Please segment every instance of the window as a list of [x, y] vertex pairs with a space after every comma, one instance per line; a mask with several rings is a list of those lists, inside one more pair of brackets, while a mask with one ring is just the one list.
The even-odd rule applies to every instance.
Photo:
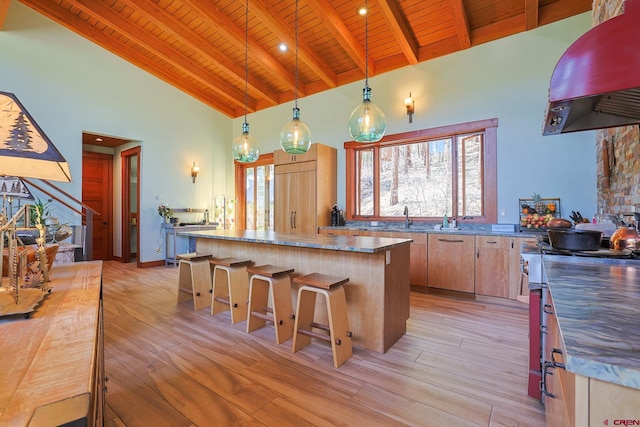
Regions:
[[380, 142], [369, 144], [345, 143], [347, 162], [347, 217], [352, 220], [365, 219], [384, 220], [402, 218], [406, 207], [411, 218], [415, 220], [432, 220], [441, 218], [445, 215], [469, 222], [496, 222], [496, 138], [497, 118], [482, 121], [386, 136]]
[[256, 162], [248, 164], [236, 163], [236, 175], [235, 182], [238, 201], [237, 224], [237, 229], [274, 231], [274, 183], [273, 179], [274, 175], [273, 154], [262, 154]]

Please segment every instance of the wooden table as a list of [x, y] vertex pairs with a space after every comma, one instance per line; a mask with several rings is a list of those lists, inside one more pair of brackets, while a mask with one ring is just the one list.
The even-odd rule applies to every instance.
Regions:
[[[411, 239], [357, 236], [301, 235], [289, 235], [272, 232], [220, 230], [213, 231], [189, 232], [185, 234], [196, 238], [196, 248], [198, 252], [211, 253], [215, 257], [235, 257], [251, 259], [255, 265], [270, 264], [296, 269], [292, 277], [317, 272], [350, 278], [345, 287], [350, 327], [354, 346], [364, 348], [383, 353], [393, 345], [406, 331], [406, 321], [409, 317], [410, 270], [409, 265]], [[317, 315], [322, 321], [325, 311], [324, 302], [318, 301]], [[295, 306], [297, 287], [292, 284], [292, 296]]]
[[50, 273], [52, 291], [40, 304], [27, 320], [22, 316], [0, 317], [0, 426], [57, 425], [81, 419], [91, 423], [96, 419], [102, 422], [102, 364], [101, 291], [102, 260], [76, 263], [54, 265]]

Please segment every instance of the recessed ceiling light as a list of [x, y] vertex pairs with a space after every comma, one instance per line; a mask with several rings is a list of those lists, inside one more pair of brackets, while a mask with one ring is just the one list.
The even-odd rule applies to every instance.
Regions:
[[287, 45], [283, 42], [278, 45], [278, 49], [282, 52], [286, 52], [288, 49]]
[[368, 12], [367, 6], [359, 6], [356, 11], [357, 15], [362, 16], [366, 16]]
[[104, 140], [102, 138], [98, 137], [94, 140], [96, 140], [96, 142], [101, 142]]

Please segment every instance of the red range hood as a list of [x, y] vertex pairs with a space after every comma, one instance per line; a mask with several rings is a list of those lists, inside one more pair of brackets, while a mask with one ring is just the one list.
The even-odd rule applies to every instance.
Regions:
[[623, 14], [610, 19], [591, 29], [572, 44], [562, 56], [555, 68], [550, 82], [548, 107], [542, 135], [554, 135], [562, 133], [631, 125], [640, 123], [640, 0], [626, 0]]

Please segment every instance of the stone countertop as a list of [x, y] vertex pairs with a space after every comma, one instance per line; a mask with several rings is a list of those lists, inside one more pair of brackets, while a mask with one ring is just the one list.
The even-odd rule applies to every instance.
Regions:
[[185, 231], [178, 234], [199, 238], [204, 238], [228, 240], [256, 243], [323, 249], [352, 252], [373, 253], [384, 251], [396, 246], [411, 243], [412, 239], [379, 237], [357, 236], [310, 234], [291, 235], [273, 232], [259, 231], [224, 230], [216, 231]]
[[403, 224], [398, 223], [392, 225], [386, 224], [375, 226], [358, 225], [348, 224], [344, 226], [330, 226], [320, 227], [320, 229], [329, 232], [332, 230], [367, 231], [384, 232], [407, 233], [432, 234], [447, 234], [497, 236], [513, 237], [534, 238], [546, 234], [542, 232], [518, 232], [516, 227], [513, 231], [501, 232], [492, 231], [491, 224], [485, 224], [461, 225], [456, 229], [434, 229], [435, 224], [417, 225], [413, 225], [407, 229]]
[[573, 373], [633, 388], [640, 389], [640, 260], [618, 260], [544, 255], [543, 260], [544, 267], [548, 280], [548, 285], [553, 299], [554, 309], [565, 348], [564, 357], [566, 368]]

